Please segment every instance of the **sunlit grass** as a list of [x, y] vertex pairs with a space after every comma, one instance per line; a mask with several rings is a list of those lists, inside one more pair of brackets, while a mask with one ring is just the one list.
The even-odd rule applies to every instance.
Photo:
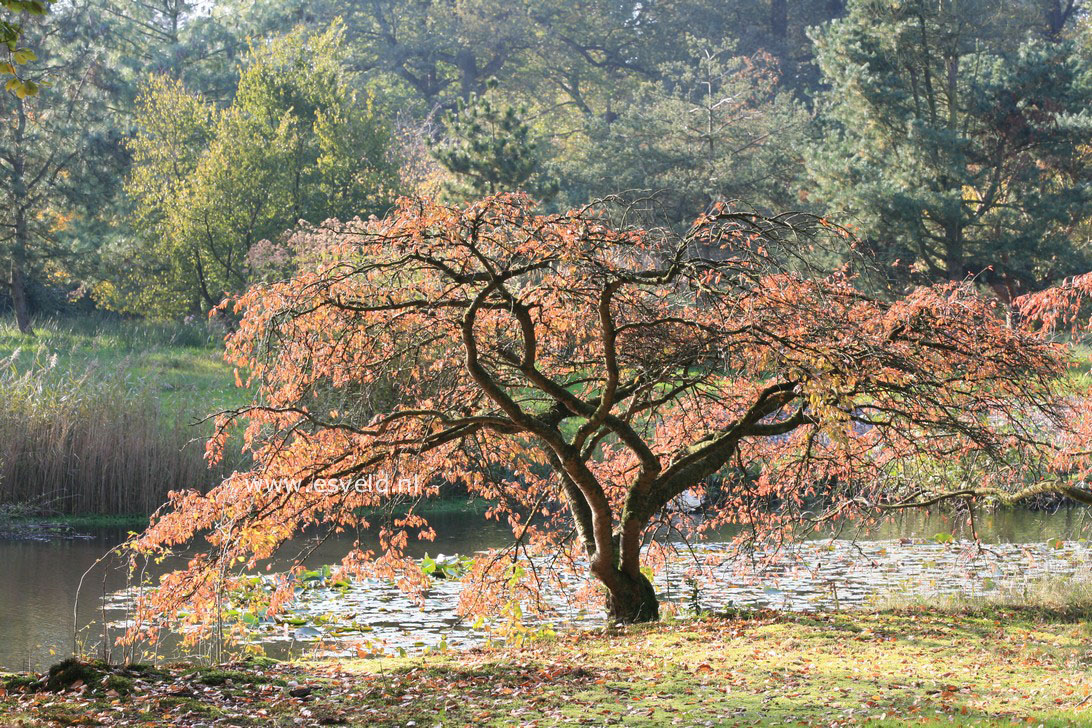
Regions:
[[170, 324], [122, 321], [98, 316], [50, 320], [37, 324], [34, 337], [23, 336], [8, 322], [0, 323], [0, 358], [9, 359], [17, 350], [20, 354], [13, 363], [17, 370], [24, 371], [53, 362], [54, 374], [62, 376], [89, 372], [96, 378], [121, 377], [133, 386], [141, 386], [153, 392], [164, 405], [164, 411], [179, 416], [201, 417], [223, 408], [242, 404], [248, 400], [248, 393], [235, 387], [232, 371], [223, 361], [222, 332], [209, 329], [201, 322]]
[[887, 611], [927, 611], [932, 614], [981, 615], [1016, 612], [1027, 614], [1039, 614], [1052, 618], [1065, 618], [1086, 620], [1092, 626], [1092, 581], [1077, 575], [1060, 575], [1023, 582], [1008, 584], [974, 594], [959, 594], [923, 596], [919, 593], [889, 594], [878, 602], [877, 608]]
[[211, 431], [211, 423], [198, 423], [205, 415], [246, 402], [248, 393], [235, 387], [233, 374], [223, 362], [218, 338], [196, 323], [171, 326], [95, 318], [41, 322], [32, 338], [22, 335], [9, 324], [0, 326], [0, 397], [7, 405], [0, 413], [0, 501], [67, 513], [129, 514], [150, 512], [163, 502], [169, 489], [209, 487], [220, 475], [208, 471], [203, 458], [203, 441]]
[[[1084, 620], [1018, 611], [1006, 614], [850, 613], [798, 615], [757, 612], [744, 617], [673, 621], [618, 630], [568, 634], [519, 646], [411, 656], [284, 663], [248, 662], [227, 666], [233, 679], [211, 686], [201, 670], [177, 665], [146, 676], [122, 707], [103, 690], [57, 694], [37, 692], [24, 675], [9, 677], [12, 693], [0, 699], [0, 720], [33, 722], [58, 714], [135, 719], [147, 725], [167, 725], [181, 712], [194, 716], [262, 715], [264, 725], [289, 725], [310, 720], [354, 726], [456, 725], [795, 726], [1084, 726], [1092, 723], [1092, 673], [1088, 669], [1088, 630]], [[268, 685], [306, 685], [308, 696], [300, 700]], [[185, 705], [175, 704], [181, 691]]]

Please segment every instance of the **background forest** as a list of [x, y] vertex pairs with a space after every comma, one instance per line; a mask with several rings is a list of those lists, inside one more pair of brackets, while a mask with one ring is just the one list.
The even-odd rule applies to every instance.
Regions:
[[302, 224], [383, 214], [400, 194], [421, 194], [452, 202], [499, 191], [524, 189], [548, 209], [566, 209], [606, 195], [649, 196], [659, 223], [684, 227], [717, 199], [766, 212], [806, 209], [854, 226], [864, 248], [884, 265], [868, 285], [898, 293], [917, 282], [974, 277], [1006, 299], [1088, 269], [1092, 180], [1092, 26], [1078, 0], [769, 0], [600, 2], [545, 0], [62, 0], [46, 15], [26, 17], [13, 68], [35, 94], [15, 89], [0, 98], [0, 180], [4, 282], [0, 303], [27, 333], [36, 317], [98, 309], [157, 320], [200, 316], [253, 281], [283, 278], [308, 258], [290, 233]]

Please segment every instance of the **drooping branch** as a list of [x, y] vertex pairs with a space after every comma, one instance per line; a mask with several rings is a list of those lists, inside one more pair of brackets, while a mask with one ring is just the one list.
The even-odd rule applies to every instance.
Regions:
[[[405, 199], [388, 219], [332, 225], [308, 232], [323, 264], [288, 281], [255, 288], [239, 300], [240, 326], [228, 342], [228, 356], [255, 386], [256, 403], [222, 418], [210, 456], [245, 424], [244, 445], [257, 463], [252, 476], [315, 480], [366, 474], [376, 468], [412, 473], [434, 491], [453, 482], [493, 503], [489, 516], [508, 520], [522, 552], [589, 573], [605, 586], [621, 619], [654, 616], [655, 593], [643, 573], [656, 520], [665, 514], [673, 529], [740, 525], [749, 538], [782, 537], [791, 525], [974, 498], [1006, 503], [1052, 492], [1089, 504], [1091, 404], [1066, 373], [1070, 353], [1043, 328], [1011, 323], [1003, 305], [959, 284], [919, 289], [896, 301], [874, 299], [856, 288], [850, 271], [821, 272], [800, 262], [808, 246], [843, 243], [844, 230], [798, 214], [769, 219], [714, 209], [683, 236], [615, 226], [595, 207], [557, 215], [539, 215], [519, 196], [500, 196], [459, 209]], [[360, 510], [383, 502], [376, 493], [307, 493], [296, 499], [248, 490], [236, 478], [205, 496], [189, 495], [141, 541], [142, 548], [171, 544], [231, 519], [230, 537], [212, 544], [230, 558], [265, 556], [304, 526], [360, 527]], [[420, 516], [410, 515], [383, 530], [381, 554], [352, 556], [352, 566], [390, 578], [411, 564], [403, 549], [412, 532], [429, 532]], [[685, 525], [672, 514], [673, 502], [686, 491], [709, 492], [702, 526]], [[496, 588], [515, 589], [515, 571], [498, 571], [508, 559], [483, 559], [473, 575]], [[420, 573], [404, 576], [406, 585], [420, 585]]]

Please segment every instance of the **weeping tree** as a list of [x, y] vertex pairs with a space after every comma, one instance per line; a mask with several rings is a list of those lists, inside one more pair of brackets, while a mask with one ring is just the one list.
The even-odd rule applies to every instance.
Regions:
[[[669, 529], [692, 534], [734, 523], [751, 542], [785, 537], [823, 521], [956, 499], [1011, 502], [1047, 491], [1090, 499], [1078, 483], [1087, 470], [1081, 426], [1091, 412], [1065, 385], [1069, 354], [1047, 331], [1006, 325], [1004, 305], [959, 283], [924, 287], [893, 303], [861, 294], [848, 272], [812, 272], [797, 259], [807, 247], [844, 242], [844, 232], [821, 219], [798, 215], [767, 218], [716, 207], [683, 235], [626, 227], [593, 208], [541, 216], [521, 196], [499, 196], [460, 209], [407, 198], [384, 220], [327, 225], [308, 232], [322, 262], [291, 280], [252, 288], [234, 304], [242, 322], [228, 340], [227, 355], [255, 390], [253, 405], [221, 414], [209, 454], [215, 460], [237, 431], [257, 466], [232, 476], [206, 495], [183, 491], [130, 547], [135, 558], [160, 556], [201, 535], [209, 548], [142, 596], [134, 635], [185, 607], [186, 620], [208, 623], [224, 591], [303, 529], [377, 528], [379, 550], [353, 549], [344, 562], [346, 572], [394, 578], [406, 589], [423, 589], [428, 580], [405, 550], [410, 541], [436, 534], [415, 510], [380, 524], [361, 514], [393, 497], [368, 486], [370, 474], [419, 485], [426, 495], [453, 481], [492, 503], [488, 517], [508, 520], [516, 539], [511, 551], [478, 557], [468, 575], [479, 588], [465, 590], [463, 609], [495, 614], [515, 598], [527, 609], [550, 583], [571, 593], [604, 594], [610, 618], [625, 623], [655, 620], [660, 610], [650, 571], [661, 563], [655, 535]], [[674, 511], [673, 502], [686, 492], [708, 500], [700, 523]], [[577, 590], [574, 573], [594, 588]]]

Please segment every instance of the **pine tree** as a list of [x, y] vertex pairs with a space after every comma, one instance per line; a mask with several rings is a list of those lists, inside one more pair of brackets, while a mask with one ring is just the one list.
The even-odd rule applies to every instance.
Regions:
[[1028, 39], [1015, 46], [991, 25], [991, 18], [1002, 18], [994, 1], [859, 0], [850, 4], [848, 15], [815, 33], [819, 64], [829, 89], [819, 97], [822, 124], [808, 161], [814, 195], [830, 209], [848, 211], [860, 224], [866, 244], [901, 277], [958, 280], [973, 274], [1008, 296], [1088, 266], [1071, 244], [1072, 227], [1092, 211], [1092, 169], [1078, 151], [1092, 136], [1092, 72], [1070, 43]]
[[60, 4], [50, 15], [35, 20], [22, 29], [22, 39], [36, 48], [41, 60], [23, 67], [21, 81], [42, 88], [41, 93], [0, 93], [0, 227], [5, 231], [0, 237], [0, 263], [5, 273], [1, 290], [8, 294], [19, 330], [32, 334], [33, 293], [46, 278], [61, 279], [84, 243], [74, 232], [84, 224], [97, 172], [114, 170], [106, 157], [115, 140], [106, 117], [107, 103], [97, 80], [103, 71], [102, 60], [85, 30], [94, 15], [86, 2]]
[[487, 93], [482, 95], [472, 94], [468, 102], [459, 104], [450, 121], [446, 138], [433, 148], [434, 158], [455, 177], [447, 186], [447, 197], [457, 200], [515, 191], [524, 191], [541, 200], [551, 199], [558, 191], [558, 182], [545, 170], [539, 145], [532, 137], [531, 128], [522, 118], [527, 110], [494, 103], [490, 97], [496, 86], [495, 80], [487, 84]]
[[782, 209], [794, 205], [787, 192], [802, 172], [801, 149], [808, 117], [803, 105], [778, 88], [780, 77], [778, 64], [768, 53], [738, 56], [732, 43], [711, 47], [699, 39], [689, 37], [690, 56], [684, 61], [663, 64], [658, 70], [660, 80], [642, 83], [628, 104], [620, 105], [615, 120], [593, 120], [568, 178], [583, 181], [582, 195], [592, 198], [625, 191], [654, 194], [661, 212], [669, 221], [687, 226], [716, 201], [767, 209]]

